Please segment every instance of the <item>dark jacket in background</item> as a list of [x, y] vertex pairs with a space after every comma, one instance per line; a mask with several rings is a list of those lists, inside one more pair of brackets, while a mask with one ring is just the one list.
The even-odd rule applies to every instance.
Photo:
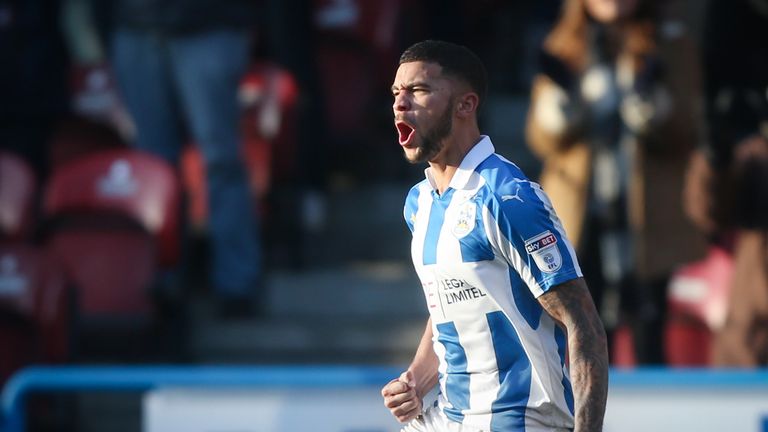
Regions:
[[[768, 0], [742, 0], [728, 1], [712, 0], [708, 12], [703, 43], [706, 105], [710, 137], [708, 141], [710, 156], [717, 167], [727, 167], [732, 161], [734, 148], [739, 141], [760, 130], [760, 123], [768, 121], [768, 51], [765, 46], [768, 41]], [[763, 5], [763, 14], [756, 11], [757, 5]]]
[[245, 29], [250, 28], [254, 25], [257, 15], [259, 2], [255, 0], [118, 0], [113, 7], [116, 27], [127, 29], [157, 31], [175, 34], [190, 33], [224, 28], [231, 29], [241, 28]]
[[709, 117], [710, 139], [710, 157], [714, 163], [717, 183], [726, 185], [715, 190], [715, 210], [725, 228], [734, 229], [736, 236], [733, 252], [734, 267], [725, 325], [716, 334], [713, 355], [714, 365], [726, 367], [755, 367], [768, 365], [768, 159], [765, 155], [748, 157], [740, 156], [737, 150], [745, 137], [760, 134], [764, 145], [768, 146], [768, 56], [765, 48], [768, 37], [768, 0], [711, 0], [705, 35], [707, 112]]
[[44, 179], [48, 171], [48, 143], [58, 119], [67, 114], [69, 107], [68, 69], [69, 60], [60, 25], [60, 0], [0, 0], [0, 149], [13, 152], [23, 157], [33, 168], [39, 181]]

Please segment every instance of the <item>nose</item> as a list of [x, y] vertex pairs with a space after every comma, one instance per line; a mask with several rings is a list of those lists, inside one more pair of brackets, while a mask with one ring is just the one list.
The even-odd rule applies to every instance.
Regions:
[[394, 112], [405, 111], [409, 109], [410, 104], [406, 96], [406, 92], [402, 91], [394, 96], [393, 108]]

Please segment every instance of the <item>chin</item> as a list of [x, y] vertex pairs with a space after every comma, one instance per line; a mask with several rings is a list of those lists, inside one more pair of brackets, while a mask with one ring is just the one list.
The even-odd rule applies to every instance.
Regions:
[[410, 151], [406, 150], [403, 155], [407, 162], [411, 163], [412, 164], [418, 164], [422, 162], [421, 152], [418, 150], [413, 151], [409, 152]]

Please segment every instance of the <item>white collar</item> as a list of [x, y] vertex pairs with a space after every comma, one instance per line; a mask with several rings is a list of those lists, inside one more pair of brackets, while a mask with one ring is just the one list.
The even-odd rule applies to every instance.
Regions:
[[[457, 170], [452, 177], [448, 187], [457, 190], [463, 189], [469, 181], [471, 176], [477, 167], [481, 163], [490, 156], [495, 153], [495, 149], [489, 137], [485, 135], [481, 135], [480, 141], [474, 145], [466, 155], [460, 164]], [[435, 181], [431, 171], [431, 167], [425, 168], [425, 177], [435, 191], [437, 189]]]

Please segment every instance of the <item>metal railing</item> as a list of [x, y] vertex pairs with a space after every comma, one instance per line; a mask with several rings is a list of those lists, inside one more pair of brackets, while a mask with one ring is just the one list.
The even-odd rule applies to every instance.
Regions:
[[[255, 388], [280, 387], [288, 388], [381, 386], [401, 373], [402, 367], [386, 366], [167, 366], [73, 366], [29, 367], [18, 372], [4, 386], [2, 394], [2, 432], [24, 432], [26, 424], [26, 397], [33, 393], [79, 392], [93, 391], [140, 392], [161, 388], [179, 387], [210, 388]], [[610, 370], [610, 388], [629, 389], [655, 389], [673, 387], [692, 389], [702, 388], [717, 389], [740, 388], [759, 389], [761, 393], [768, 395], [768, 369], [745, 370], [640, 368]], [[765, 412], [768, 413], [768, 397], [765, 397]], [[768, 432], [768, 418], [763, 429]]]
[[383, 385], [401, 373], [402, 369], [393, 367], [355, 366], [65, 366], [47, 367], [37, 366], [24, 369], [13, 375], [6, 384], [2, 393], [2, 423], [4, 432], [24, 432], [26, 425], [26, 398], [30, 393], [46, 392], [101, 391], [138, 392], [165, 387], [253, 388], [272, 386], [291, 387], [337, 387], [375, 385]]

